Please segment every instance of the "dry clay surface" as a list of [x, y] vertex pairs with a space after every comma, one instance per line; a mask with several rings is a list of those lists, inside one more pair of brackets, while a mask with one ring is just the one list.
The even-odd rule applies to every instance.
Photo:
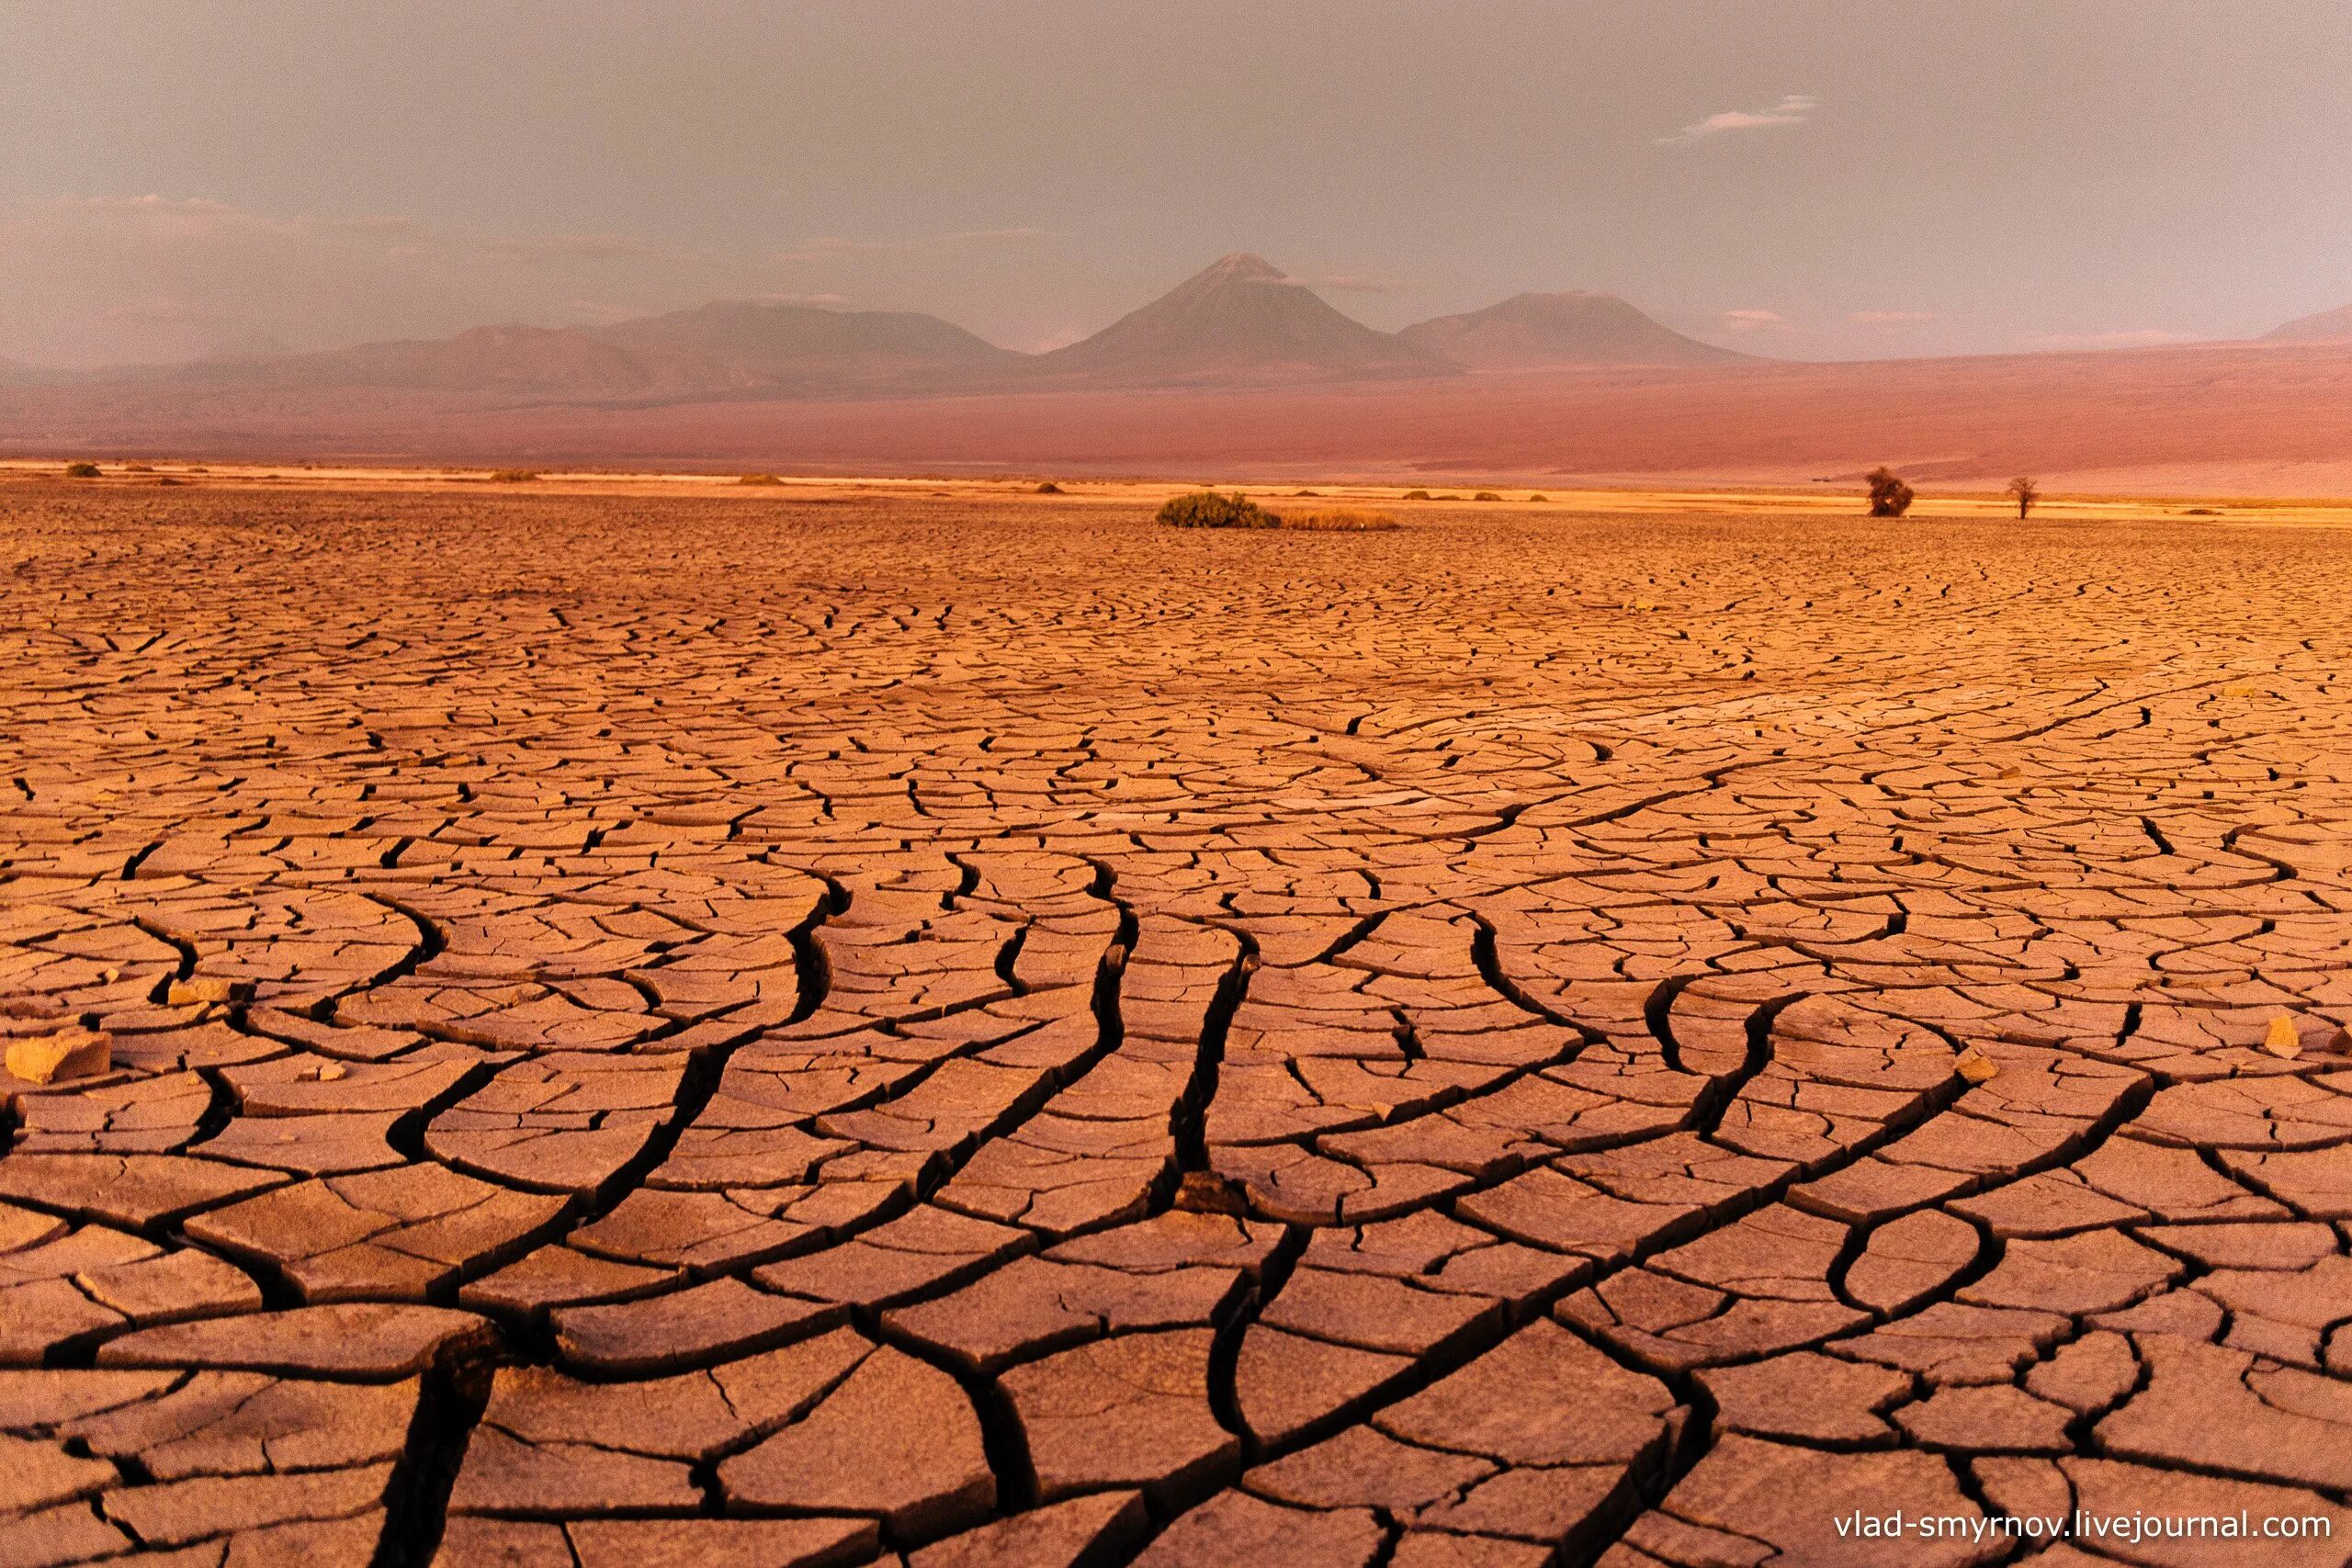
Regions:
[[[2339, 1564], [2352, 1545], [2352, 919], [2343, 533], [1427, 513], [1386, 536], [1172, 534], [1137, 508], [124, 491], [22, 486], [1, 513], [0, 1026], [18, 1041], [78, 1024], [111, 1036], [103, 1075], [9, 1087], [0, 1178], [0, 1563], [569, 1568], [816, 1564], [1721, 1568], [1765, 1563]], [[2289, 1542], [1855, 1539], [1838, 1518], [2057, 1515], [2075, 1509], [2310, 1520]]]

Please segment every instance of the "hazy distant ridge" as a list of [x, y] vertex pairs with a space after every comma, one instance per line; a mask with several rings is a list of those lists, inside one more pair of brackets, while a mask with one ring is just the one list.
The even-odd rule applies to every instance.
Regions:
[[1436, 318], [1402, 329], [1397, 337], [1433, 355], [1472, 368], [1524, 370], [1593, 365], [1690, 366], [1740, 362], [1754, 357], [1691, 339], [1662, 325], [1622, 299], [1606, 293], [1579, 290], [1555, 293], [1522, 293], [1478, 311]]
[[2300, 318], [2283, 324], [2265, 335], [2263, 341], [2315, 343], [2352, 341], [2352, 304]]
[[1267, 261], [1236, 254], [1078, 344], [1045, 355], [1012, 353], [932, 315], [732, 301], [593, 328], [482, 327], [445, 338], [84, 375], [0, 365], [0, 448], [23, 452], [366, 452], [603, 461], [740, 460], [779, 470], [804, 462], [865, 471], [1034, 470], [1051, 472], [1697, 475], [1804, 480], [1848, 476], [1883, 460], [1927, 480], [1996, 481], [2015, 473], [2086, 477], [2142, 492], [2188, 486], [2300, 493], [2352, 491], [2352, 455], [2342, 411], [2352, 404], [2352, 309], [2289, 322], [2262, 342], [1818, 365], [1748, 357], [1683, 337], [1612, 296], [1583, 292], [1529, 294], [1388, 334], [1352, 320]]
[[1611, 295], [1522, 295], [1485, 310], [1384, 333], [1351, 319], [1261, 257], [1234, 253], [1079, 343], [1037, 355], [1003, 349], [932, 314], [729, 301], [598, 327], [480, 326], [444, 339], [380, 342], [326, 351], [226, 356], [189, 364], [65, 375], [0, 363], [0, 385], [71, 379], [89, 400], [118, 394], [138, 403], [170, 391], [204, 403], [257, 401], [280, 412], [303, 397], [438, 400], [501, 406], [520, 402], [664, 403], [718, 399], [940, 394], [993, 390], [1206, 387], [1447, 377], [1469, 368], [1587, 364], [1695, 365], [1742, 358], [1677, 334]]

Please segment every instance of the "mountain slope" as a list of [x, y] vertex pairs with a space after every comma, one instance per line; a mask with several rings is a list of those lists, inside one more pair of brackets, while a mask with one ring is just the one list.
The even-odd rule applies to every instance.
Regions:
[[[792, 397], [972, 389], [992, 384], [1027, 360], [934, 317], [907, 312], [837, 311], [804, 306], [717, 302], [693, 310], [598, 327], [481, 326], [442, 339], [390, 341], [317, 352], [217, 357], [181, 365], [130, 367], [77, 377], [73, 399], [96, 409], [111, 406], [128, 413], [182, 399], [193, 409], [232, 416], [241, 411], [297, 412], [308, 408], [329, 421], [339, 412], [400, 406], [482, 408], [526, 402], [646, 404], [751, 396]], [[0, 385], [47, 379], [35, 370], [0, 371]]]
[[812, 389], [929, 381], [953, 385], [964, 372], [986, 372], [1023, 359], [937, 317], [911, 312], [846, 311], [791, 305], [718, 301], [699, 308], [590, 330], [586, 335], [631, 355], [661, 386], [713, 392], [781, 389]]
[[1622, 299], [1605, 293], [1581, 290], [1552, 293], [1523, 293], [1477, 311], [1433, 319], [1402, 329], [1398, 338], [1475, 369], [1523, 370], [1595, 365], [1691, 366], [1742, 362], [1752, 357], [1692, 340], [1658, 323]]
[[2352, 342], [2352, 304], [2290, 321], [2265, 334], [2260, 341], [2301, 343]]
[[476, 327], [446, 339], [390, 341], [310, 353], [203, 361], [133, 373], [141, 378], [198, 389], [289, 392], [344, 390], [603, 399], [641, 390], [650, 382], [648, 371], [623, 350], [600, 343], [577, 329], [549, 329], [515, 325]]
[[1444, 375], [1456, 368], [1441, 357], [1350, 319], [1260, 257], [1238, 253], [1227, 255], [1163, 296], [1076, 344], [1038, 356], [1037, 374], [1054, 382], [1125, 387], [1178, 386]]

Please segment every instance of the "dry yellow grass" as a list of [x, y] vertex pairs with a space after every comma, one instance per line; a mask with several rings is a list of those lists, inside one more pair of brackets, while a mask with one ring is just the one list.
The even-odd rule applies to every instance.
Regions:
[[1284, 513], [1280, 526], [1285, 530], [1317, 532], [1360, 532], [1393, 530], [1399, 526], [1396, 519], [1386, 513], [1346, 509], [1332, 509], [1301, 513]]
[[[795, 500], [881, 500], [910, 496], [997, 500], [1035, 491], [1033, 479], [780, 473], [777, 486], [743, 482], [740, 473], [648, 469], [568, 468], [538, 472], [533, 489], [571, 497], [635, 497], [698, 494], [766, 503], [785, 491]], [[1722, 484], [1695, 479], [1683, 483], [1599, 485], [1554, 492], [1503, 491], [1506, 501], [1541, 506], [1541, 516], [1676, 515], [1696, 512], [1739, 513], [1758, 523], [1781, 518], [1815, 521], [1855, 512], [1857, 495], [1846, 485]], [[2032, 525], [2081, 524], [2137, 525], [2169, 519], [2233, 527], [2290, 525], [2352, 529], [2352, 497], [2054, 491], [2034, 508]], [[205, 477], [212, 486], [401, 493], [477, 490], [488, 479], [486, 470], [444, 466], [318, 466], [288, 472], [254, 462], [158, 461], [157, 471]], [[2014, 502], [1993, 493], [1936, 489], [1918, 498], [1910, 519], [1997, 521], [2016, 526]], [[1403, 479], [1388, 480], [1316, 479], [1317, 496], [1338, 504], [1384, 507], [1444, 500]], [[1105, 479], [1089, 483], [1087, 499], [1153, 504], [1192, 487], [1166, 481]], [[0, 457], [0, 494], [15, 486], [55, 482], [68, 454]], [[1234, 481], [1280, 505], [1297, 492], [1295, 475]]]

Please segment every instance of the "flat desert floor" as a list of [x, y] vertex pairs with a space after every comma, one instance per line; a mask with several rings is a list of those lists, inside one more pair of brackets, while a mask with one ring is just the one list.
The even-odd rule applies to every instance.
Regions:
[[[2047, 1562], [2340, 1564], [2352, 1546], [2352, 531], [2189, 521], [1867, 520], [1759, 507], [1621, 514], [1430, 504], [1380, 535], [1170, 532], [1136, 501], [932, 493], [684, 495], [83, 485], [25, 479], [0, 491], [1, 1022], [23, 1064], [75, 1025], [112, 1036], [103, 1075], [9, 1087], [0, 1250], [0, 1562], [638, 1568], [663, 1564], [1665, 1566], [1981, 1563], [2041, 1551], [2047, 1517], [2081, 1515]], [[2275, 1539], [2128, 1540], [2140, 1516]]]

